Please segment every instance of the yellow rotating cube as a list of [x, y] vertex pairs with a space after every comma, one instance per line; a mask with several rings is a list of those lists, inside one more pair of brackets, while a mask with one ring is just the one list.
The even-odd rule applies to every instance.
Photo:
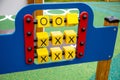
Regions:
[[70, 46], [64, 46], [63, 49], [64, 53], [64, 57], [66, 60], [70, 60], [75, 58], [75, 52], [76, 52], [74, 47]]
[[77, 36], [75, 31], [73, 30], [65, 30], [64, 32], [65, 40], [66, 44], [76, 44], [76, 41], [77, 37], [76, 39]]
[[51, 31], [52, 44], [53, 46], [60, 45], [63, 43], [63, 33], [59, 31], [53, 31], [52, 33]]
[[39, 48], [38, 50], [37, 48], [38, 61], [38, 63], [43, 63], [48, 62], [49, 54], [47, 48]]
[[55, 27], [60, 27], [65, 26], [64, 20], [65, 16], [61, 15], [53, 15], [52, 18], [52, 26]]
[[67, 26], [74, 25], [78, 24], [78, 17], [77, 13], [69, 13], [66, 15], [67, 23], [66, 22]]
[[36, 35], [38, 41], [37, 42], [37, 47], [44, 47], [49, 45], [49, 37], [47, 32], [37, 32]]
[[60, 47], [53, 47], [55, 48], [50, 48], [50, 52], [52, 61], [55, 61], [62, 60], [62, 49], [61, 51]]
[[37, 26], [38, 28], [43, 27], [49, 27], [50, 25], [50, 21], [49, 16], [37, 16], [37, 22], [38, 22]]

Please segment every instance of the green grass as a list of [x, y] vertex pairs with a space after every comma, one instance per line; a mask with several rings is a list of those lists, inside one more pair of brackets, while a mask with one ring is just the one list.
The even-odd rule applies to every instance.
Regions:
[[[0, 30], [5, 30], [14, 29], [15, 28], [14, 23], [15, 22], [8, 20], [10, 19], [7, 19], [3, 21], [0, 21]], [[2, 19], [6, 16], [0, 16], [0, 19]], [[15, 16], [11, 16], [14, 18], [15, 18]]]

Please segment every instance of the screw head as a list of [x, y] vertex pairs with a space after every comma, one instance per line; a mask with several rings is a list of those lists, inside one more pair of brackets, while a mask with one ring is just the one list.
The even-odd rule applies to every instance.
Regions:
[[29, 57], [28, 62], [32, 62], [32, 59], [30, 58]]
[[32, 50], [32, 47], [28, 47], [27, 50], [30, 51]]
[[85, 19], [87, 19], [87, 15], [84, 14], [82, 18]]
[[80, 42], [80, 45], [83, 46], [84, 44], [84, 42]]
[[118, 29], [115, 28], [112, 30], [116, 31]]
[[87, 29], [84, 27], [80, 30], [83, 32]]
[[83, 53], [81, 52], [78, 54], [81, 56], [83, 56]]
[[110, 54], [108, 57], [111, 58]]
[[28, 17], [26, 20], [27, 23], [30, 23], [31, 21], [30, 17], [29, 19]]
[[32, 33], [31, 32], [27, 32], [27, 36], [31, 36]]

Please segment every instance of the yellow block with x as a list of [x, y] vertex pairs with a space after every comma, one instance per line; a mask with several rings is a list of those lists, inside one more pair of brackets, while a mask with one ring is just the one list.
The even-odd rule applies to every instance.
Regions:
[[61, 15], [55, 15], [51, 16], [52, 18], [52, 26], [55, 27], [60, 27], [65, 26], [64, 20], [65, 16]]
[[37, 48], [38, 61], [38, 63], [43, 63], [48, 62], [49, 53], [47, 49], [48, 48], [39, 48], [38, 50]]
[[49, 45], [49, 37], [47, 32], [38, 32], [36, 33], [37, 41], [37, 47], [44, 47]]
[[76, 13], [69, 13], [66, 15], [67, 23], [66, 21], [67, 26], [74, 25], [78, 24], [78, 14]]
[[50, 52], [52, 61], [57, 61], [62, 60], [62, 49], [61, 51], [60, 47], [53, 47], [55, 48], [50, 48]]
[[75, 58], [75, 52], [76, 52], [74, 47], [70, 46], [64, 46], [63, 49], [64, 53], [64, 57], [66, 60], [70, 60]]
[[37, 16], [36, 20], [37, 18], [37, 26], [38, 28], [43, 27], [49, 27], [50, 25], [50, 21], [49, 16]]
[[66, 44], [76, 44], [76, 41], [77, 37], [76, 39], [77, 36], [75, 31], [73, 30], [65, 30], [64, 32], [65, 40]]
[[63, 42], [63, 33], [59, 31], [53, 31], [52, 33], [51, 31], [52, 44], [54, 46], [61, 45]]

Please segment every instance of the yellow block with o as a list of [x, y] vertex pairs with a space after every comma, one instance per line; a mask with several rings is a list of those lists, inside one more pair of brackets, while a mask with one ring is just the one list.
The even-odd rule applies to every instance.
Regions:
[[62, 49], [61, 51], [60, 47], [53, 47], [55, 48], [50, 48], [51, 60], [53, 61], [57, 61], [62, 60]]
[[51, 35], [52, 41], [51, 41], [53, 46], [61, 45], [63, 42], [63, 33], [59, 31], [55, 31], [51, 32]]
[[76, 51], [74, 47], [70, 46], [64, 46], [63, 49], [64, 53], [64, 57], [66, 60], [70, 60], [75, 58], [75, 53]]
[[39, 48], [38, 50], [37, 48], [38, 61], [38, 63], [43, 63], [48, 62], [49, 54], [48, 50], [46, 49], [48, 48]]
[[52, 17], [51, 15], [52, 21], [52, 26], [55, 27], [60, 27], [65, 26], [64, 20], [65, 16], [61, 15], [53, 15]]
[[49, 16], [45, 16], [47, 15], [43, 16], [37, 16], [37, 20], [38, 24], [37, 23], [38, 27], [37, 25], [38, 28], [43, 27], [49, 27], [50, 25], [50, 21]]
[[37, 41], [37, 47], [44, 47], [49, 45], [49, 36], [47, 32], [38, 32], [36, 33]]
[[66, 44], [76, 44], [76, 41], [77, 37], [76, 39], [77, 36], [75, 31], [73, 30], [65, 30], [64, 32], [65, 40]]
[[67, 26], [74, 25], [78, 24], [78, 14], [76, 13], [70, 13], [66, 14], [67, 23], [66, 21]]

